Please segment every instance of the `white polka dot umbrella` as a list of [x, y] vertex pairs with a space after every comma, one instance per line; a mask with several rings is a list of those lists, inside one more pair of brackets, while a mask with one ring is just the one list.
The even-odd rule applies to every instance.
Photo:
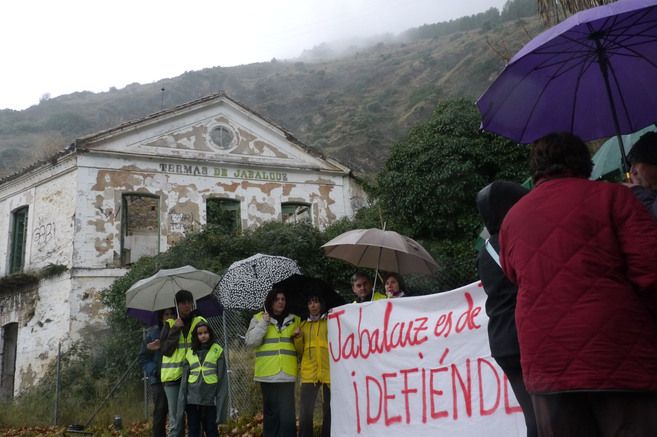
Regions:
[[235, 262], [228, 268], [215, 288], [214, 293], [224, 307], [229, 308], [258, 310], [263, 308], [265, 299], [274, 284], [284, 280], [295, 274], [301, 274], [301, 270], [295, 261], [286, 257], [261, 254], [257, 254], [248, 258]]

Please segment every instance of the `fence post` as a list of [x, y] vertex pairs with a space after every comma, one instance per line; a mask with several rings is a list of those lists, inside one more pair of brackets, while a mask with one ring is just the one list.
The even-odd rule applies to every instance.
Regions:
[[[142, 371], [143, 388], [144, 402], [144, 420], [148, 420], [149, 415], [148, 414], [148, 408], [149, 394], [148, 390], [149, 386], [148, 381], [148, 376]], [[142, 339], [145, 344], [146, 335], [147, 331], [146, 328], [142, 328]]]
[[61, 342], [58, 342], [58, 351], [56, 363], [56, 381], [55, 392], [54, 411], [53, 425], [58, 425], [58, 410], [59, 406], [60, 384], [61, 362]]
[[226, 308], [224, 308], [222, 312], [222, 317], [223, 331], [225, 351], [226, 375], [228, 387], [228, 417], [231, 418], [233, 413], [232, 397], [231, 390], [232, 392], [231, 381], [231, 371], [229, 363], [229, 348], [227, 332], [226, 319]]

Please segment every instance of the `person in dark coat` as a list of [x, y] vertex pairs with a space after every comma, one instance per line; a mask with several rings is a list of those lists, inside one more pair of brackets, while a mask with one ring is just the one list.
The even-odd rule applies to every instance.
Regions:
[[495, 181], [478, 192], [476, 199], [477, 207], [490, 236], [478, 253], [477, 268], [480, 280], [487, 295], [486, 312], [489, 318], [488, 330], [489, 342], [492, 356], [506, 375], [523, 412], [528, 437], [537, 437], [536, 423], [531, 399], [525, 387], [520, 362], [520, 354], [515, 321], [517, 287], [507, 279], [500, 265], [498, 232], [506, 214], [517, 201], [530, 191], [520, 184], [504, 181]]
[[513, 206], [504, 219], [499, 235], [501, 264], [508, 278], [518, 286], [516, 321], [524, 383], [532, 398], [539, 436], [657, 436], [657, 320], [653, 309], [657, 292], [657, 227], [653, 218], [627, 187], [623, 185], [589, 180], [592, 166], [589, 150], [583, 141], [569, 132], [546, 135], [531, 146], [530, 165], [535, 185], [533, 189]]
[[632, 184], [630, 184], [630, 188], [637, 197], [649, 210], [653, 216], [657, 219], [657, 132], [648, 132], [641, 136], [639, 140], [634, 144], [627, 157], [631, 165], [630, 171]]
[[175, 318], [175, 308], [169, 308], [159, 312], [159, 324], [151, 327], [146, 331], [139, 354], [139, 358], [145, 377], [147, 377], [150, 385], [154, 406], [152, 417], [153, 422], [152, 427], [152, 437], [166, 437], [166, 420], [168, 412], [167, 401], [162, 383], [160, 377], [162, 355], [160, 351], [160, 336], [163, 325], [167, 320]]

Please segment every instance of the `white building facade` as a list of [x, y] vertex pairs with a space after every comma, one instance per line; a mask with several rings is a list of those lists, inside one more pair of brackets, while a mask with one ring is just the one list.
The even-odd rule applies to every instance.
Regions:
[[[105, 309], [100, 301], [100, 292], [125, 273], [128, 266], [142, 256], [164, 252], [191, 231], [198, 231], [208, 224], [222, 225], [229, 229], [247, 229], [269, 221], [307, 221], [321, 229], [343, 217], [351, 217], [366, 201], [364, 193], [348, 168], [303, 145], [286, 131], [223, 94], [217, 94], [78, 140], [65, 151], [50, 159], [0, 181], [0, 387], [0, 397], [9, 398], [36, 383], [56, 356], [60, 341], [64, 350], [79, 338], [104, 329]], [[23, 273], [39, 271], [49, 266], [66, 267], [66, 271], [35, 282], [12, 281]]]

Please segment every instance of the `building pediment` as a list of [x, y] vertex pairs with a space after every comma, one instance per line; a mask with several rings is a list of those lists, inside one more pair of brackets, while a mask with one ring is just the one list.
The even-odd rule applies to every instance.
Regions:
[[295, 157], [295, 153], [285, 152], [286, 145], [275, 144], [260, 137], [246, 126], [232, 120], [224, 115], [220, 115], [209, 120], [204, 120], [196, 124], [163, 134], [153, 141], [147, 141], [142, 144], [143, 147], [166, 148], [177, 150], [194, 150], [206, 153], [213, 153], [218, 155], [266, 157], [278, 159], [290, 159]]
[[324, 158], [321, 152], [312, 150], [298, 141], [285, 130], [224, 95], [219, 95], [203, 99], [79, 140], [78, 148], [91, 152], [118, 153], [122, 155], [143, 155], [164, 158], [182, 158], [231, 164], [231, 163], [304, 168], [329, 171], [348, 172], [343, 166]]

